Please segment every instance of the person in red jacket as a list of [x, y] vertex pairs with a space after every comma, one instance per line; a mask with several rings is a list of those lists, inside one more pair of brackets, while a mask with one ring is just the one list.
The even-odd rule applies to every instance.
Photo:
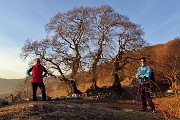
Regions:
[[[45, 86], [43, 80], [44, 76], [45, 78], [46, 76], [48, 73], [48, 72], [44, 66], [40, 64], [42, 63], [41, 62], [40, 58], [36, 58], [34, 62], [35, 64], [28, 69], [27, 71], [27, 75], [32, 78], [31, 83], [32, 83], [33, 97], [33, 101], [36, 101], [37, 100], [36, 96], [37, 88], [39, 87], [41, 90], [42, 96], [42, 100], [45, 101], [46, 99], [46, 93]], [[32, 71], [32, 75], [31, 73]]]

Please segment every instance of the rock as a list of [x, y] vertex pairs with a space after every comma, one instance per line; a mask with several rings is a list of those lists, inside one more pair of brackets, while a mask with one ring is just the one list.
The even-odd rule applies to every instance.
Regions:
[[72, 94], [71, 97], [75, 99], [76, 99], [80, 98], [79, 94]]
[[8, 105], [8, 102], [3, 99], [0, 99], [0, 105]]
[[166, 91], [168, 93], [172, 93], [173, 95], [174, 91], [175, 90], [170, 89]]
[[65, 96], [61, 96], [59, 97], [51, 98], [51, 100], [56, 101], [61, 100], [65, 100], [67, 98]]
[[[38, 94], [36, 97], [37, 101], [42, 101], [42, 96], [38, 96]], [[46, 100], [51, 100], [52, 98], [53, 97], [46, 96]], [[29, 98], [29, 101], [32, 101], [33, 99], [33, 97]]]

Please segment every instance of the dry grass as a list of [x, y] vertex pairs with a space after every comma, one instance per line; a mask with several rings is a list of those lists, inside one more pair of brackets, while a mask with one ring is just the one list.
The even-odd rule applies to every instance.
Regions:
[[[19, 120], [23, 119], [28, 120], [46, 120], [50, 119], [55, 120], [73, 120], [71, 119], [78, 120], [133, 120], [140, 120], [138, 119], [147, 120], [163, 120], [176, 119], [180, 118], [179, 113], [180, 113], [179, 100], [180, 95], [175, 95], [175, 96], [159, 98], [153, 100], [155, 103], [158, 112], [155, 114], [151, 113], [150, 111], [146, 112], [140, 112], [139, 110], [141, 107], [141, 102], [135, 99], [134, 100], [120, 99], [101, 99], [97, 100], [93, 99], [92, 100], [88, 99], [70, 99], [55, 101], [48, 101], [44, 102], [40, 101], [34, 102], [28, 102], [30, 101], [25, 102], [13, 103], [7, 106], [4, 106], [0, 108], [0, 112], [1, 120]], [[55, 97], [66, 96], [67, 94], [67, 89], [62, 88], [62, 89], [52, 91], [49, 95]], [[134, 94], [136, 88], [131, 89], [127, 87], [126, 89], [127, 94]], [[89, 84], [85, 86], [83, 84], [78, 86], [81, 90], [85, 90], [85, 88], [89, 87]], [[174, 118], [175, 115], [178, 118]]]
[[163, 113], [167, 113], [167, 112], [172, 115], [177, 117], [180, 118], [180, 95], [174, 95], [172, 96], [166, 97], [155, 99], [154, 102], [159, 106], [157, 106], [159, 110], [163, 112]]
[[[153, 100], [155, 103], [157, 110], [161, 112], [161, 113], [165, 115], [164, 116], [165, 118], [167, 114], [168, 116], [166, 117], [170, 118], [171, 116], [175, 116], [179, 118], [180, 118], [180, 95], [176, 95], [169, 97], [157, 98]], [[64, 96], [68, 95], [68, 93], [67, 89], [61, 88], [63, 89], [56, 90], [52, 92], [49, 94], [47, 95], [51, 96], [56, 97]], [[79, 83], [77, 87], [83, 92], [85, 92], [85, 90], [89, 88], [91, 84], [88, 82], [87, 81], [85, 85], [85, 83], [80, 84]], [[135, 97], [135, 93], [138, 90], [133, 89], [131, 90], [130, 88], [126, 88], [127, 89], [127, 91], [126, 89], [127, 94], [132, 95], [131, 97]], [[106, 81], [105, 83], [99, 83], [98, 81], [98, 85], [100, 86], [105, 86], [103, 85], [108, 86], [112, 83]], [[125, 88], [125, 86], [124, 88], [123, 86], [124, 90]], [[133, 99], [137, 100], [135, 98]]]
[[137, 120], [141, 119], [152, 120], [164, 119], [161, 113], [153, 114], [150, 112], [142, 112], [138, 111], [136, 107], [134, 105], [138, 105], [140, 104], [136, 103], [135, 104], [131, 101], [115, 100], [91, 100], [75, 99], [69, 100], [52, 101], [40, 102], [42, 101], [32, 102], [20, 103], [0, 108], [0, 112], [1, 120], [19, 120], [23, 119], [28, 120], [50, 120], [48, 119], [55, 120], [107, 120]]

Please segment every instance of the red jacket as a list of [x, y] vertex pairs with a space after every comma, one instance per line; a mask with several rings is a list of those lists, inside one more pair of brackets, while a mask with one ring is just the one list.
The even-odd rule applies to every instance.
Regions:
[[40, 65], [41, 66], [33, 65], [32, 70], [32, 82], [36, 83], [40, 83], [43, 82], [43, 72], [44, 66]]

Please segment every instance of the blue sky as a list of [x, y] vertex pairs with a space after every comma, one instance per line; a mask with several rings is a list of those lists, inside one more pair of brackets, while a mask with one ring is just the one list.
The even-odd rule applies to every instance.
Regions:
[[54, 16], [59, 12], [65, 12], [72, 8], [82, 6], [93, 7], [97, 7], [105, 4], [109, 5], [117, 12], [121, 14], [129, 17], [132, 22], [139, 24], [144, 31], [145, 32], [144, 39], [152, 45], [165, 43], [175, 38], [176, 37], [180, 37], [180, 33], [178, 29], [180, 28], [180, 0], [0, 0], [0, 67], [0, 78], [24, 78], [26, 74], [25, 73], [28, 66], [28, 61], [23, 61], [19, 56], [21, 52], [21, 48], [23, 47], [25, 40], [29, 39], [36, 40], [41, 40], [47, 36], [45, 29], [45, 24], [49, 23], [50, 19]]

